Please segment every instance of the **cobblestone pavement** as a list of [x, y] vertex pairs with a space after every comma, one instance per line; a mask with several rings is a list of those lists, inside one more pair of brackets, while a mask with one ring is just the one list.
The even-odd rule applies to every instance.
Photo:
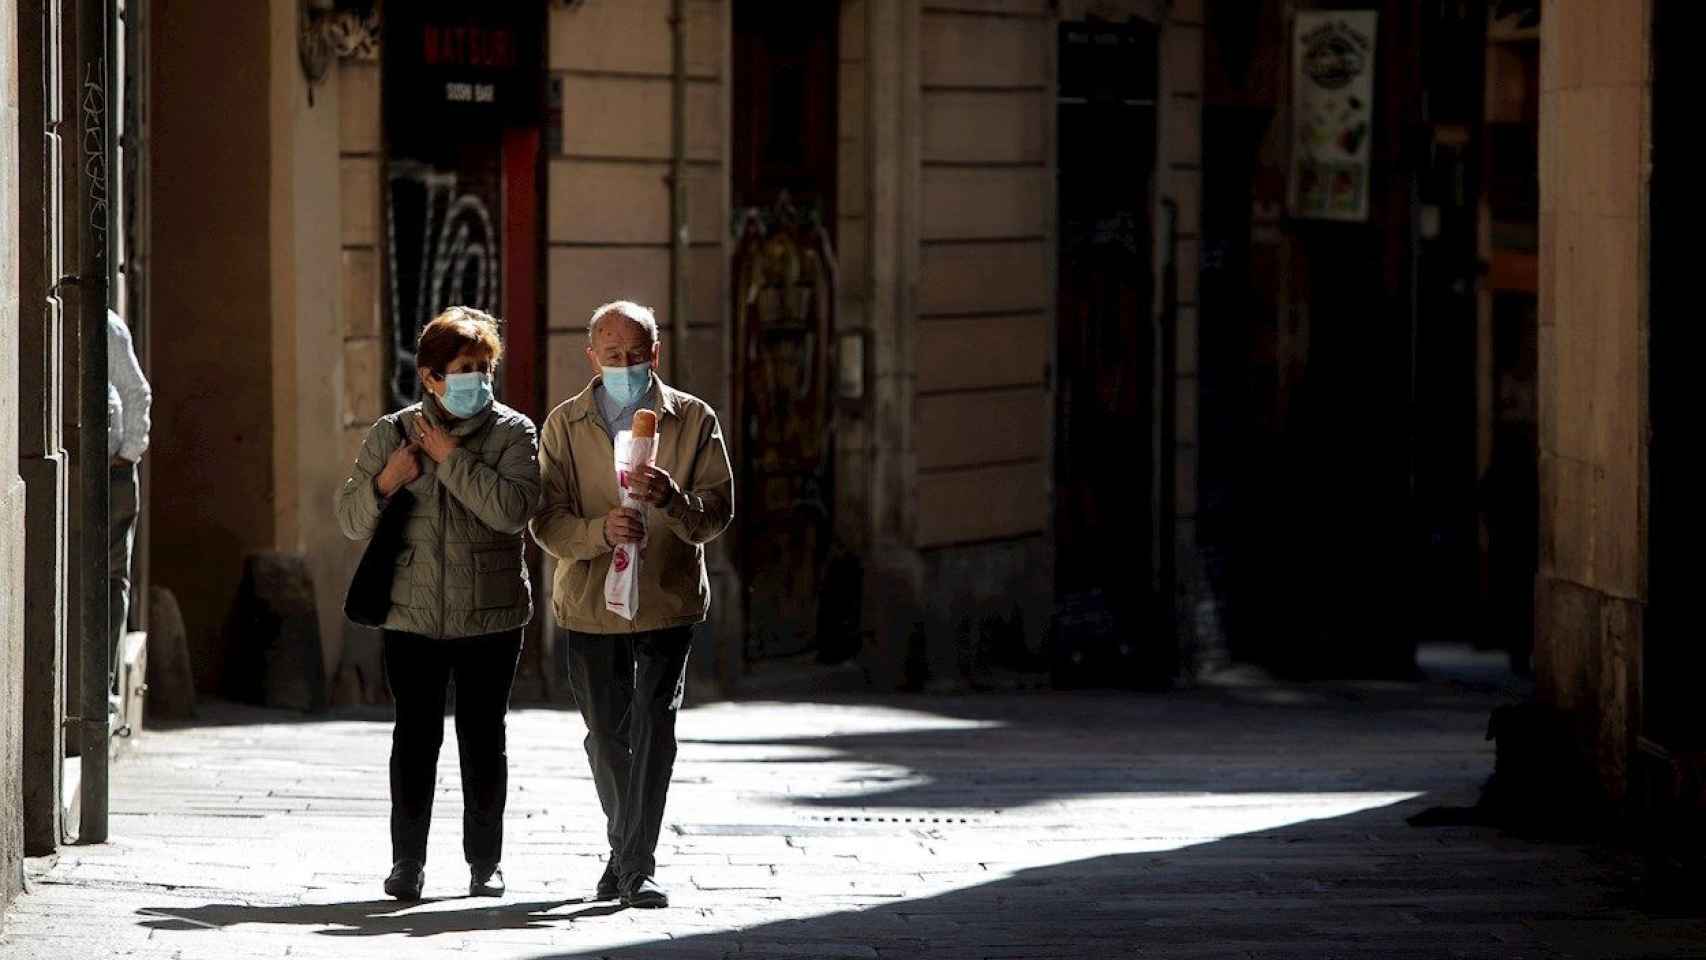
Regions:
[[466, 899], [453, 727], [447, 725], [425, 903], [410, 906], [385, 899], [388, 723], [381, 719], [311, 719], [222, 706], [197, 725], [148, 733], [115, 771], [112, 842], [31, 864], [30, 890], [11, 908], [0, 943], [2, 958], [591, 958], [1117, 958], [1706, 957], [1706, 921], [1643, 912], [1633, 859], [1590, 844], [1534, 843], [1477, 826], [1409, 827], [1404, 818], [1431, 805], [1469, 803], [1492, 761], [1483, 733], [1493, 694], [1428, 685], [1342, 688], [1268, 686], [1177, 694], [1050, 693], [848, 699], [819, 703], [723, 703], [688, 709], [659, 872], [675, 903], [665, 911], [634, 911], [588, 901], [606, 850], [575, 713], [543, 708], [513, 711], [505, 900]]

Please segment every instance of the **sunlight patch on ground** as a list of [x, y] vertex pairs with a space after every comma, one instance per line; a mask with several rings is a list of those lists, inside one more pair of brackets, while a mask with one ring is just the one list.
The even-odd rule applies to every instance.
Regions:
[[[684, 711], [679, 725], [683, 738], [731, 742], [854, 736], [945, 731], [995, 730], [1008, 725], [1003, 721], [967, 719], [920, 710], [865, 704], [781, 703], [748, 701], [717, 703]], [[755, 717], [764, 717], [764, 723], [755, 729]]]

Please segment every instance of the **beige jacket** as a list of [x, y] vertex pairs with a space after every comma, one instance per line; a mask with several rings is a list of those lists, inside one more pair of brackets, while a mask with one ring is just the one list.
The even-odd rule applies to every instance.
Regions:
[[614, 467], [614, 446], [596, 407], [595, 380], [584, 390], [549, 413], [542, 430], [540, 457], [543, 504], [529, 526], [536, 541], [557, 561], [551, 600], [557, 624], [569, 630], [594, 634], [618, 634], [650, 631], [702, 622], [708, 614], [710, 597], [703, 546], [726, 530], [733, 517], [732, 470], [716, 414], [707, 403], [659, 382], [657, 467], [669, 473], [683, 493], [665, 509], [646, 508], [648, 544], [641, 556], [639, 610], [633, 622], [606, 611], [603, 590], [612, 552], [604, 537], [604, 517], [621, 502]]

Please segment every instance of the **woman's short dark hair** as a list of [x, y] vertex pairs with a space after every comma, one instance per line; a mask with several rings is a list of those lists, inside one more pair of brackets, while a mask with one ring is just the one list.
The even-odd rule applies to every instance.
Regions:
[[423, 328], [418, 343], [416, 358], [417, 366], [430, 370], [442, 376], [456, 358], [471, 347], [485, 355], [494, 369], [504, 353], [499, 331], [499, 321], [487, 313], [471, 307], [454, 306], [446, 309]]

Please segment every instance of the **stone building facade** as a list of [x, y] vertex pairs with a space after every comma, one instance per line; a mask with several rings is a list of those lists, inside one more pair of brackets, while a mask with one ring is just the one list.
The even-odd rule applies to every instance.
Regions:
[[[1116, 556], [1151, 557], [1135, 582], [1147, 618], [1175, 600], [1159, 571], [1192, 566], [1195, 240], [1202, 14], [1193, 1], [847, 0], [832, 6], [835, 41], [807, 113], [829, 109], [834, 194], [818, 198], [833, 259], [833, 403], [822, 426], [828, 516], [838, 568], [836, 629], [852, 632], [867, 683], [955, 689], [978, 681], [992, 643], [1037, 670], [1057, 629], [1055, 508], [1063, 370], [1056, 358], [1060, 222], [1056, 193], [1063, 24], [1104, 23], [1141, 53], [1123, 68], [1146, 93], [1117, 99], [1145, 174], [1124, 185], [1123, 241], [1145, 264], [1107, 308], [1144, 344], [1125, 370], [1142, 376], [1143, 415], [1112, 437], [1147, 455], [1121, 511], [1155, 536]], [[111, 301], [132, 319], [156, 397], [139, 560], [148, 581], [178, 595], [198, 682], [209, 692], [226, 690], [227, 623], [246, 555], [273, 550], [305, 556], [316, 592], [324, 674], [351, 701], [381, 689], [367, 639], [342, 623], [341, 594], [360, 548], [339, 538], [329, 508], [364, 429], [394, 402], [399, 370], [390, 253], [394, 136], [387, 132], [385, 52], [374, 4], [337, 3], [331, 56], [300, 46], [310, 11], [295, 2], [148, 4], [133, 0], [103, 7], [129, 29], [124, 114], [140, 123], [115, 149], [131, 151]], [[537, 324], [510, 315], [520, 404], [539, 415], [580, 387], [583, 320], [594, 304], [620, 295], [664, 307], [666, 376], [733, 416], [743, 386], [736, 382], [738, 206], [735, 178], [743, 169], [735, 134], [752, 32], [731, 0], [686, 0], [678, 79], [669, 0], [591, 0], [540, 6], [545, 113], [538, 122], [536, 261]], [[78, 397], [93, 382], [79, 364], [83, 305], [67, 276], [83, 251], [84, 164], [64, 147], [68, 104], [88, 105], [69, 1], [8, 3], [0, 29], [0, 158], [11, 171], [0, 223], [0, 330], [24, 358], [0, 395], [0, 680], [0, 875], [14, 885], [20, 856], [60, 844], [66, 719], [74, 714], [86, 590], [79, 470], [99, 449]], [[738, 690], [752, 661], [749, 589], [733, 536], [712, 554], [717, 613], [698, 660], [703, 680]], [[1161, 270], [1174, 271], [1180, 324], [1160, 362]], [[1144, 624], [1167, 669], [1179, 660], [1170, 612]], [[536, 673], [550, 674], [550, 630], [542, 630]], [[775, 590], [769, 610], [818, 600]], [[522, 287], [530, 264], [522, 257], [505, 281]], [[1177, 211], [1163, 243], [1157, 209]]]
[[[1066, 106], [1126, 107], [1150, 173], [1098, 232], [1142, 251], [1144, 283], [1119, 288], [1124, 318], [1146, 342], [1134, 435], [1102, 439], [1149, 452], [1125, 506], [1141, 539], [1098, 559], [1133, 564], [1157, 615], [1133, 635], [1176, 674], [1211, 641], [1199, 469], [1225, 439], [1204, 421], [1211, 346], [1226, 341], [1230, 314], [1209, 308], [1224, 260], [1202, 197], [1223, 154], [1203, 110], [1274, 109], [1279, 97], [1227, 84], [1224, 59], [1248, 29], [1253, 78], [1284, 70], [1282, 4], [1231, 30], [1224, 0], [839, 0], [826, 62], [798, 64], [816, 83], [809, 110], [829, 113], [834, 195], [820, 199], [835, 263], [828, 511], [835, 547], [858, 588], [838, 595], [870, 684], [954, 689], [985, 680], [990, 659], [1035, 664], [1073, 627], [1106, 618], [1106, 582], [1072, 595], [1070, 496], [1102, 495], [1078, 484], [1061, 398], [1075, 389], [1063, 331], [1078, 309], [1060, 240], [1075, 222], [1058, 185], [1079, 175]], [[157, 9], [132, 0], [129, 23], [149, 53], [139, 87], [143, 186], [115, 299], [149, 320], [139, 336], [158, 393], [143, 555], [153, 581], [179, 594], [201, 682], [220, 688], [227, 616], [246, 553], [273, 549], [306, 556], [316, 589], [325, 674], [350, 700], [369, 697], [380, 682], [339, 610], [358, 548], [337, 536], [329, 505], [364, 430], [393, 401], [398, 377], [385, 60], [371, 4], [338, 3], [339, 42], [315, 77], [304, 76], [300, 3], [179, 3]], [[1682, 289], [1693, 187], [1682, 54], [1665, 41], [1699, 35], [1695, 0], [1546, 0], [1539, 35], [1538, 383], [1540, 508], [1534, 651], [1539, 700], [1557, 711], [1604, 798], [1668, 816], [1699, 802], [1706, 745], [1688, 682], [1701, 665], [1688, 620], [1693, 488], [1688, 358], [1697, 346]], [[742, 122], [755, 30], [734, 0], [685, 0], [678, 76], [670, 0], [585, 0], [540, 8], [537, 217], [509, 288], [532, 277], [537, 317], [511, 316], [520, 404], [540, 413], [583, 386], [582, 323], [591, 306], [619, 295], [664, 307], [666, 376], [712, 402], [732, 425], [741, 401], [737, 211], [751, 198]], [[80, 619], [76, 471], [82, 438], [77, 285], [57, 283], [79, 259], [80, 161], [61, 150], [66, 102], [80, 103], [69, 2], [21, 0], [0, 11], [0, 341], [18, 345], [19, 365], [0, 368], [0, 899], [16, 891], [23, 852], [47, 852], [62, 841], [60, 772]], [[734, 536], [712, 553], [717, 616], [705, 639], [701, 678], [738, 691], [755, 659], [752, 637], [753, 585]], [[1274, 356], [1275, 412], [1298, 399], [1285, 386], [1334, 329], [1297, 308], [1299, 287], [1275, 287], [1275, 302], [1294, 319]], [[1266, 264], [1293, 283], [1322, 235], [1280, 223], [1258, 169], [1255, 202], [1235, 227], [1291, 253]], [[1069, 52], [1075, 32], [1149, 53], [1136, 93], [1108, 95], [1123, 79], [1096, 74], [1089, 97]], [[1409, 230], [1406, 183], [1384, 183], [1386, 234]], [[1408, 42], [1402, 4], [1380, 4], [1390, 50]], [[1360, 252], [1399, 277], [1404, 244]], [[1397, 109], [1414, 75], [1395, 69], [1382, 103]], [[1257, 143], [1258, 168], [1273, 167], [1277, 140]], [[550, 657], [535, 665], [549, 694]], [[748, 436], [730, 429], [737, 459]]]
[[[1145, 410], [1159, 411], [1161, 391], [1176, 391], [1180, 425], [1158, 451], [1159, 424], [1149, 415], [1129, 441], [1181, 496], [1163, 504], [1164, 485], [1145, 476], [1132, 503], [1191, 569], [1194, 474], [1194, 287], [1202, 22], [1198, 3], [850, 0], [832, 6], [835, 43], [809, 109], [833, 115], [834, 193], [825, 227], [835, 261], [832, 356], [852, 366], [858, 397], [836, 399], [823, 427], [832, 550], [852, 579], [832, 584], [873, 683], [963, 685], [980, 666], [979, 645], [995, 635], [1037, 667], [1054, 624], [1054, 502], [1060, 370], [1053, 362], [1058, 237], [1054, 193], [1060, 23], [1102, 21], [1154, 36], [1140, 68], [1159, 78], [1163, 106], [1148, 103], [1154, 177], [1138, 182], [1146, 231], [1163, 197], [1178, 209], [1179, 363], [1163, 365], [1144, 347]], [[322, 79], [305, 82], [285, 29], [295, 5], [273, 4], [272, 20], [187, 4], [155, 32], [152, 98], [161, 131], [152, 180], [157, 274], [203, 280], [157, 287], [154, 311], [182, 332], [157, 348], [162, 450], [154, 485], [154, 579], [177, 590], [205, 683], [217, 685], [225, 640], [219, 631], [246, 551], [271, 548], [306, 554], [315, 581], [327, 676], [370, 695], [376, 682], [369, 643], [341, 622], [341, 592], [359, 551], [340, 539], [325, 507], [368, 425], [392, 404], [399, 366], [387, 250], [396, 129], [388, 134], [383, 11], [347, 15], [355, 33]], [[509, 401], [539, 415], [585, 386], [584, 321], [593, 306], [618, 296], [657, 305], [664, 327], [664, 374], [732, 418], [737, 404], [736, 233], [737, 116], [748, 97], [735, 83], [748, 42], [734, 0], [689, 0], [684, 5], [680, 218], [672, 220], [674, 70], [670, 0], [588, 0], [547, 6], [541, 78], [550, 90], [540, 123], [537, 330], [511, 322], [513, 368], [534, 393]], [[711, 553], [716, 616], [699, 663], [707, 678], [735, 686], [751, 658], [738, 530]], [[1129, 307], [1146, 338], [1157, 328], [1158, 298]], [[1177, 637], [1145, 626], [1171, 663]], [[816, 601], [782, 596], [765, 610]], [[210, 74], [230, 78], [212, 91], [201, 80]], [[669, 315], [678, 265], [682, 294]], [[742, 431], [728, 430], [739, 459]]]

